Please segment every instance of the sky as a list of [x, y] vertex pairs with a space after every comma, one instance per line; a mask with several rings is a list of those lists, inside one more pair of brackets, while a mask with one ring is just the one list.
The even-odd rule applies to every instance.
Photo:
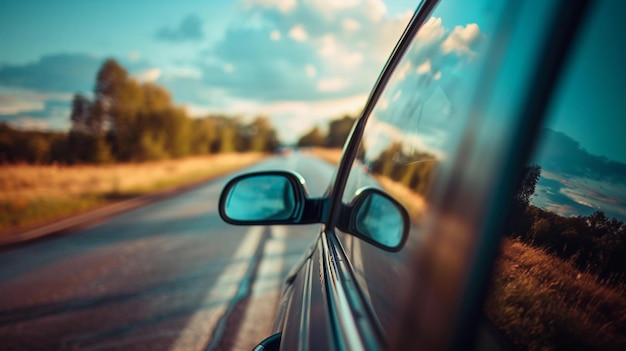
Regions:
[[283, 141], [292, 142], [315, 125], [324, 126], [329, 119], [359, 112], [386, 60], [409, 20], [419, 1], [399, 0], [192, 0], [171, 2], [144, 0], [131, 1], [29, 0], [2, 0], [0, 7], [0, 119], [20, 128], [67, 129], [69, 125], [70, 102], [74, 93], [91, 94], [98, 68], [106, 58], [115, 58], [139, 81], [153, 81], [168, 88], [177, 105], [185, 106], [190, 115], [197, 117], [218, 113], [251, 118], [258, 115], [270, 115]]

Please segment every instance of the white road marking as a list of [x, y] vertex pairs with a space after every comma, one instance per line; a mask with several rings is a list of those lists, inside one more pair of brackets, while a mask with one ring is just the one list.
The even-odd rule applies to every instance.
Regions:
[[260, 242], [265, 227], [261, 226], [255, 226], [250, 228], [243, 239], [241, 244], [232, 257], [233, 262], [229, 264], [219, 277], [214, 286], [204, 297], [203, 302], [207, 304], [211, 302], [221, 301], [223, 302], [219, 307], [197, 311], [188, 322], [186, 328], [182, 331], [177, 339], [169, 350], [199, 350], [208, 344], [209, 338], [219, 319], [226, 311], [229, 301], [235, 296], [240, 282], [243, 278], [250, 264], [252, 257]]
[[250, 345], [254, 345], [268, 335], [269, 329], [265, 331], [258, 323], [272, 324], [274, 319], [279, 297], [279, 293], [283, 280], [282, 271], [284, 267], [284, 253], [286, 250], [287, 228], [283, 226], [270, 226], [272, 235], [265, 244], [263, 254], [252, 289], [251, 299], [262, 296], [263, 303], [249, 303], [244, 311], [235, 340], [235, 349], [251, 349]]
[[266, 243], [258, 271], [252, 289], [252, 296], [259, 296], [271, 290], [279, 289], [282, 282], [282, 278], [281, 273], [283, 269], [284, 254], [286, 247], [287, 228], [283, 226], [271, 226], [271, 236]]

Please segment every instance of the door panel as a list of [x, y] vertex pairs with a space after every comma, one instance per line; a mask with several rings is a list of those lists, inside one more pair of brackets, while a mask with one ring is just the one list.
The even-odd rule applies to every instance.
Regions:
[[325, 298], [325, 279], [321, 272], [320, 263], [322, 259], [321, 251], [322, 247], [320, 240], [317, 240], [313, 254], [307, 259], [298, 272], [293, 283], [293, 292], [286, 310], [282, 333], [281, 350], [334, 350], [334, 345], [330, 337], [329, 312]]
[[[493, 44], [500, 17], [506, 10], [500, 2], [484, 1], [480, 2], [442, 1], [417, 33], [368, 119], [360, 145], [358, 158], [354, 161], [343, 197], [343, 203], [350, 203], [361, 187], [372, 186], [383, 189], [401, 202], [410, 213], [412, 225], [409, 238], [403, 250], [397, 253], [385, 252], [352, 236], [338, 231], [338, 235], [365, 298], [369, 300], [378, 324], [389, 332], [398, 318], [397, 302], [401, 301], [403, 289], [410, 276], [409, 258], [416, 252], [427, 211], [431, 206], [433, 189], [452, 168], [463, 136], [475, 121], [469, 111], [490, 48]], [[440, 267], [440, 278], [447, 279], [446, 267]]]
[[[387, 338], [396, 330], [422, 337], [416, 344], [433, 348], [443, 348], [459, 318], [462, 301], [476, 299], [475, 293], [481, 289], [482, 280], [467, 281], [474, 260], [489, 261], [489, 248], [494, 239], [483, 244], [494, 216], [507, 204], [493, 188], [506, 190], [514, 181], [508, 172], [517, 167], [523, 152], [514, 152], [517, 147], [524, 149], [528, 142], [528, 128], [522, 128], [527, 119], [536, 121], [541, 116], [524, 117], [529, 90], [536, 82], [531, 80], [544, 58], [541, 53], [557, 12], [557, 3], [531, 2], [486, 1], [442, 1], [417, 33], [370, 114], [361, 139], [351, 141], [359, 144], [342, 201], [348, 205], [363, 186], [379, 187], [392, 195], [408, 209], [412, 222], [409, 240], [400, 253], [385, 252], [340, 231], [336, 233], [361, 290]], [[405, 314], [408, 305], [419, 316], [411, 319], [412, 325], [397, 316]], [[484, 257], [474, 257], [478, 250], [486, 252]], [[531, 18], [533, 27], [526, 28]]]

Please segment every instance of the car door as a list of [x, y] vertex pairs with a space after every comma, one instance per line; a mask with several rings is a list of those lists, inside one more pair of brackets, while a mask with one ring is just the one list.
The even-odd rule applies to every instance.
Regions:
[[322, 238], [328, 278], [341, 277], [341, 283], [327, 282], [328, 298], [346, 296], [340, 302], [349, 307], [329, 312], [338, 349], [410, 348], [417, 349], [467, 348], [474, 339], [480, 321], [486, 323], [479, 314], [480, 303], [501, 232], [497, 228], [503, 224], [523, 165], [546, 107], [546, 102], [585, 7], [583, 2], [573, 5], [560, 2], [443, 1], [426, 3], [398, 47], [356, 126], [342, 164], [332, 195], [341, 200], [341, 206], [348, 207], [365, 188], [377, 188], [393, 196], [409, 211], [411, 221], [409, 238], [401, 250], [387, 250], [342, 228], [341, 221], [331, 222]]

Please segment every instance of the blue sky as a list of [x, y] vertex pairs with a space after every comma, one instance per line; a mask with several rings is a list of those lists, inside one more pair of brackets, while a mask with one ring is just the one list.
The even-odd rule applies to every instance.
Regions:
[[418, 1], [348, 0], [197, 0], [170, 2], [162, 1], [93, 1], [61, 0], [57, 1], [5, 0], [0, 4], [0, 119], [21, 127], [61, 129], [69, 127], [69, 109], [72, 95], [77, 92], [88, 93], [92, 90], [96, 72], [105, 58], [114, 57], [139, 80], [157, 82], [170, 90], [177, 104], [186, 106], [191, 115], [200, 116], [210, 113], [234, 114], [249, 117], [262, 114], [271, 116], [284, 139], [291, 141], [315, 124], [324, 125], [329, 118], [359, 111], [391, 50], [408, 21]]

